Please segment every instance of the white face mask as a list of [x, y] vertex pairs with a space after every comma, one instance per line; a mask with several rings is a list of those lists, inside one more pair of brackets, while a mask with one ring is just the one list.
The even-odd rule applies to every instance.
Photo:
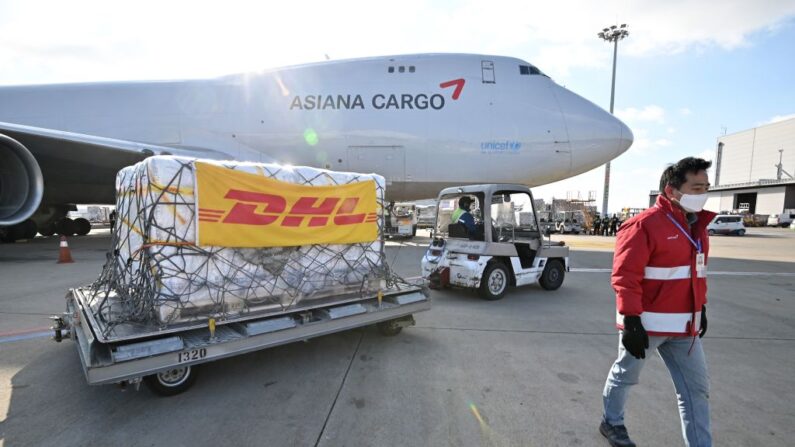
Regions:
[[702, 210], [707, 200], [708, 196], [705, 192], [705, 194], [692, 195], [690, 194], [684, 194], [678, 199], [679, 203], [686, 211], [694, 213]]

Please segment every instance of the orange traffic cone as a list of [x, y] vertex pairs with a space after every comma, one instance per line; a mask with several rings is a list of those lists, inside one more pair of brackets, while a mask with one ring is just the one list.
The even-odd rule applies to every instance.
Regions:
[[68, 246], [67, 240], [65, 236], [61, 236], [60, 243], [60, 249], [59, 258], [57, 263], [73, 263], [74, 261], [71, 256], [70, 250]]

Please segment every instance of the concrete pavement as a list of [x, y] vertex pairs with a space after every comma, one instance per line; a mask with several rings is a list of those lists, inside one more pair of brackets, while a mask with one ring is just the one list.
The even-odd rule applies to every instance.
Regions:
[[[72, 342], [57, 344], [46, 338], [1, 342], [12, 335], [48, 326], [47, 314], [62, 312], [65, 289], [92, 281], [98, 276], [109, 240], [105, 234], [69, 239], [76, 264], [56, 265], [58, 240], [40, 238], [25, 244], [0, 245], [0, 443], [7, 446], [124, 445], [421, 446], [514, 446], [607, 446], [597, 431], [604, 379], [616, 353], [618, 338], [613, 328], [614, 298], [609, 285], [610, 250], [574, 249], [571, 271], [559, 291], [548, 292], [535, 285], [510, 291], [502, 301], [481, 301], [474, 292], [458, 290], [433, 291], [434, 309], [416, 316], [418, 325], [393, 338], [383, 337], [370, 327], [267, 350], [205, 365], [194, 388], [172, 398], [158, 398], [147, 390], [120, 392], [114, 386], [88, 387]], [[714, 238], [710, 272], [740, 272], [744, 276], [717, 275], [710, 278], [709, 330], [704, 342], [710, 369], [715, 444], [723, 446], [771, 445], [789, 446], [795, 438], [795, 375], [795, 234], [780, 231], [758, 237]], [[658, 356], [652, 356], [628, 404], [627, 426], [638, 445], [682, 445], [675, 395], [666, 369]], [[395, 269], [404, 276], [417, 276], [426, 238], [405, 242], [390, 242], [387, 253]], [[743, 260], [742, 253], [747, 251], [760, 260]], [[754, 241], [771, 245], [763, 250]]]

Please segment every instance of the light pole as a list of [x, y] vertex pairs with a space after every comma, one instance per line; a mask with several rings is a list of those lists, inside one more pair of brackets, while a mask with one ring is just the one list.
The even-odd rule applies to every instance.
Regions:
[[[613, 114], [614, 108], [614, 101], [617, 54], [617, 49], [618, 41], [628, 36], [627, 24], [622, 24], [619, 26], [613, 25], [609, 28], [605, 28], [598, 33], [598, 37], [608, 42], [614, 42], [613, 66], [610, 105], [610, 113]], [[608, 161], [605, 166], [605, 173], [604, 190], [602, 210], [602, 215], [607, 217], [608, 209], [610, 175], [610, 162]]]

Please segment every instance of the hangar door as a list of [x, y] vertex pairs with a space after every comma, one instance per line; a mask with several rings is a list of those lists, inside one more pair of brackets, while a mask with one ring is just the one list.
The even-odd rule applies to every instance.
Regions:
[[738, 210], [752, 214], [756, 213], [755, 212], [756, 203], [757, 197], [757, 193], [740, 193], [734, 195], [734, 205], [733, 209]]

